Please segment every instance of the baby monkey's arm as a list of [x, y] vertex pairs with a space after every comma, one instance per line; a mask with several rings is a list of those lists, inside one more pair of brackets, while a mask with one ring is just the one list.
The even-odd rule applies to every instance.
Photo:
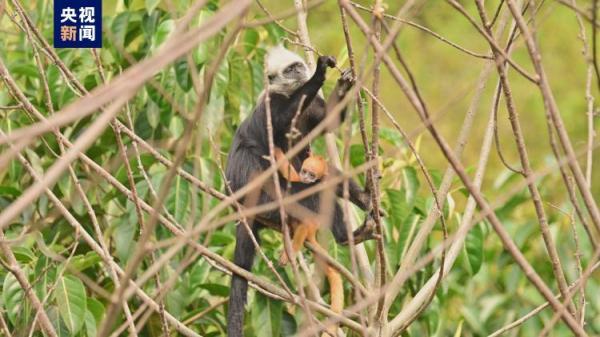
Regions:
[[291, 182], [313, 183], [328, 174], [328, 165], [326, 161], [323, 157], [311, 155], [304, 160], [300, 173], [299, 174], [289, 162], [280, 148], [276, 147], [274, 152], [275, 160], [277, 161], [281, 160], [282, 164], [279, 168], [280, 174], [287, 180]]
[[301, 182], [301, 179], [297, 172], [285, 156], [285, 155], [279, 147], [275, 147], [274, 152], [275, 160], [284, 162], [279, 167], [279, 171], [282, 176], [287, 180], [291, 182]]

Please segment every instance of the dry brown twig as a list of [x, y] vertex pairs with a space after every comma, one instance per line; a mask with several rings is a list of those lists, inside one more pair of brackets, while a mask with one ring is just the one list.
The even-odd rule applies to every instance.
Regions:
[[543, 99], [546, 112], [549, 123], [555, 130], [558, 136], [559, 143], [568, 159], [569, 167], [575, 179], [576, 184], [589, 214], [596, 228], [600, 233], [600, 211], [588, 185], [578, 162], [569, 136], [566, 130], [557, 104], [551, 88], [541, 60], [541, 56], [537, 46], [537, 41], [534, 34], [528, 26], [513, 0], [507, 0], [507, 4], [511, 11], [525, 40], [528, 52], [533, 63], [536, 73], [540, 80], [537, 84]]
[[[445, 156], [459, 176], [462, 182], [469, 191], [475, 198], [478, 204], [486, 214], [492, 226], [500, 238], [505, 247], [524, 271], [526, 275], [534, 286], [540, 291], [545, 298], [549, 300], [555, 310], [560, 311], [563, 306], [552, 297], [551, 291], [529, 263], [515, 244], [483, 197], [474, 186], [471, 180], [466, 174], [463, 166], [434, 126], [430, 124], [428, 129]], [[419, 117], [423, 120], [428, 120], [429, 115], [404, 78], [384, 52], [386, 50], [369, 34], [364, 34], [369, 36], [369, 42], [376, 47], [395, 80], [407, 97], [412, 106], [418, 113]], [[585, 335], [585, 333], [572, 316], [563, 312], [562, 317], [565, 322], [574, 332], [581, 335]], [[347, 3], [343, 1], [342, 2], [349, 14], [353, 15], [355, 22], [360, 23], [361, 29], [365, 32], [369, 32], [370, 30]]]
[[[154, 210], [161, 209], [164, 202], [169, 192], [172, 179], [176, 176], [176, 170], [182, 162], [186, 151], [187, 146], [191, 139], [193, 129], [195, 125], [201, 118], [215, 74], [230, 45], [234, 40], [241, 27], [239, 22], [225, 40], [218, 54], [206, 73], [204, 86], [201, 91], [197, 93], [199, 98], [192, 118], [185, 127], [182, 137], [178, 141], [173, 162], [175, 163], [167, 172], [161, 182], [161, 186], [157, 198], [153, 204], [152, 209]], [[146, 251], [146, 245], [152, 238], [154, 234], [154, 230], [159, 221], [158, 216], [159, 212], [152, 212], [147, 224], [142, 230], [139, 240], [126, 266], [124, 275], [121, 280], [121, 286], [115, 291], [116, 299], [121, 300], [127, 289], [126, 285], [136, 270], [138, 265], [143, 261]], [[117, 315], [119, 306], [113, 301], [106, 311], [106, 317], [98, 329], [98, 336], [103, 337], [107, 335], [112, 324]], [[241, 17], [245, 16], [247, 5], [239, 7], [234, 14]], [[228, 20], [226, 15], [221, 24], [222, 26], [237, 16], [230, 16]], [[227, 10], [224, 6], [219, 13], [223, 13]], [[132, 198], [134, 192], [132, 189]]]
[[[511, 90], [507, 74], [507, 70], [499, 53], [494, 51], [494, 56], [496, 59], [497, 71], [498, 71], [507, 109], [509, 113], [511, 126], [517, 147], [522, 168], [523, 178], [528, 179], [532, 173], [532, 169], [521, 126], [516, 109], [516, 105]], [[568, 287], [555, 242], [550, 232], [546, 213], [544, 209], [543, 204], [539, 190], [533, 181], [528, 186], [538, 219], [543, 239], [552, 264], [553, 271], [562, 295], [565, 296]], [[488, 20], [484, 5], [481, 0], [477, 0], [476, 3], [482, 23], [488, 22]], [[574, 314], [575, 310], [572, 304], [569, 304], [569, 313]], [[485, 28], [488, 35], [492, 36], [490, 28]], [[490, 42], [491, 47], [494, 42]]]
[[130, 195], [131, 195], [131, 194], [130, 193]]
[[31, 285], [28, 280], [28, 277], [20, 266], [11, 249], [4, 241], [5, 237], [3, 230], [0, 230], [0, 250], [6, 259], [7, 260], [4, 266], [8, 271], [9, 273], [13, 274], [37, 313], [36, 316], [44, 333], [51, 337], [56, 337], [58, 336], [46, 312], [43, 307], [43, 304], [35, 293]]

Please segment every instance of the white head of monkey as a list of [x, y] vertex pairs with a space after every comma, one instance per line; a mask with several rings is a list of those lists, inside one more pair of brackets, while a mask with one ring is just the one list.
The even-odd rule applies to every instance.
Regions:
[[266, 70], [268, 78], [270, 92], [282, 94], [287, 96], [292, 93], [309, 79], [309, 70], [307, 65], [301, 57], [280, 45], [270, 49], [266, 58]]

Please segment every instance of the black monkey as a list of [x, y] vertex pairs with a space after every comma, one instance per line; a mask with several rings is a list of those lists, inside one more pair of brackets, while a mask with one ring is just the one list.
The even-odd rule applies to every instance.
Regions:
[[[326, 117], [327, 107], [331, 108], [343, 98], [353, 83], [349, 71], [343, 74], [327, 103], [317, 94], [324, 82], [327, 68], [335, 66], [335, 58], [327, 56], [319, 57], [314, 74], [309, 79], [309, 68], [301, 57], [280, 46], [272, 49], [267, 56], [267, 72], [269, 83], [269, 91], [264, 93], [252, 115], [242, 122], [235, 134], [227, 162], [226, 176], [233, 191], [237, 191], [250, 182], [255, 175], [268, 169], [270, 164], [266, 157], [269, 153], [266, 117], [267, 112], [264, 95], [269, 95], [273, 130], [274, 145], [286, 152], [289, 148], [287, 135], [290, 131], [292, 120], [299, 110], [297, 128], [302, 135], [306, 135]], [[244, 307], [246, 301], [247, 287], [247, 280], [234, 274], [231, 283], [227, 322], [228, 337], [243, 337]], [[247, 270], [251, 269], [256, 250], [245, 226], [238, 224], [236, 232], [236, 244], [233, 263]], [[343, 244], [347, 243], [347, 232], [342, 211], [338, 203], [334, 202], [331, 229], [336, 241]], [[368, 192], [362, 190], [354, 180], [349, 179], [350, 201], [365, 210], [370, 210], [370, 200]], [[299, 201], [299, 204], [316, 213], [319, 213], [320, 201], [318, 192]], [[290, 190], [286, 190], [288, 182], [281, 178], [279, 184], [287, 194], [295, 194], [313, 185], [293, 182]], [[298, 171], [304, 161], [311, 153], [308, 145], [290, 161]], [[282, 224], [278, 209], [261, 214], [260, 217], [276, 224]], [[264, 204], [274, 200], [264, 189], [258, 193], [256, 204]], [[249, 224], [253, 233], [258, 240], [258, 232], [262, 225], [256, 220]], [[342, 183], [336, 185], [336, 194], [342, 197]], [[365, 231], [365, 225], [354, 232], [363, 236]], [[331, 166], [329, 174], [340, 174], [339, 170]], [[343, 120], [346, 111], [343, 111], [340, 119]]]

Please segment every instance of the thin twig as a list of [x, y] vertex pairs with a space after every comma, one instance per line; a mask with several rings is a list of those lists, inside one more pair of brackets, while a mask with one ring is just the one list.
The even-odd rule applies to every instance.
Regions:
[[[4, 242], [5, 238], [4, 230], [0, 230], [0, 250], [6, 259], [7, 265], [5, 266], [10, 273], [14, 276], [31, 304], [36, 311], [41, 328], [49, 337], [56, 337], [58, 336], [43, 306], [28, 280], [28, 277], [20, 266], [14, 254], [8, 245]], [[20, 304], [24, 306], [24, 303]]]
[[[465, 186], [474, 197], [480, 207], [486, 215], [492, 226], [500, 238], [504, 246], [523, 270], [530, 281], [540, 292], [543, 296], [551, 302], [554, 309], [559, 312], [562, 308], [562, 305], [552, 297], [551, 291], [529, 263], [518, 248], [487, 202], [474, 186], [472, 181], [466, 174], [463, 166], [454, 154], [444, 139], [432, 124], [428, 124], [428, 130], [442, 151], [447, 160], [449, 161]], [[365, 34], [371, 44], [375, 45], [383, 60], [396, 82], [405, 94], [423, 122], [430, 119], [429, 113], [424, 108], [402, 75], [384, 52], [386, 50], [371, 35]], [[562, 312], [562, 318], [573, 331], [581, 335], [587, 335], [572, 316], [566, 312]], [[341, 1], [348, 12], [359, 25], [364, 32], [369, 32], [368, 27], [347, 2]]]
[[[494, 55], [496, 59], [496, 65], [500, 78], [501, 87], [504, 94], [505, 102], [509, 115], [509, 119], [517, 147], [522, 168], [522, 175], [526, 180], [532, 175], [532, 169], [521, 126], [516, 109], [516, 105], [514, 101], [508, 78], [506, 68], [499, 52], [494, 51]], [[552, 264], [552, 268], [557, 282], [562, 295], [565, 296], [568, 287], [556, 245], [549, 229], [548, 220], [539, 191], [536, 184], [533, 182], [527, 185], [535, 208], [545, 246]], [[476, 4], [478, 9], [481, 20], [484, 23], [488, 21], [483, 2], [480, 0], [476, 0]], [[575, 309], [571, 303], [569, 309], [570, 313], [574, 315]], [[491, 36], [491, 30], [487, 29], [487, 34]], [[493, 49], [491, 41], [489, 46]]]
[[[372, 275], [366, 260], [367, 259], [362, 246], [363, 254], [358, 253], [352, 228], [346, 225], [346, 230], [348, 238], [348, 246], [350, 254], [351, 268], [354, 275], [359, 275], [359, 258], [360, 260], [360, 270], [368, 285], [372, 283]], [[350, 34], [344, 9], [339, 5], [340, 15], [346, 45], [350, 68], [353, 78], [357, 77], [353, 48]], [[350, 168], [350, 143], [352, 131], [352, 120], [350, 117], [347, 122], [346, 132], [344, 134], [343, 168], [344, 172]], [[343, 181], [343, 214], [345, 223], [349, 223], [352, 216], [349, 199], [349, 182], [347, 179]], [[359, 115], [363, 122], [362, 127], [361, 138], [363, 142], [363, 146], [368, 147], [366, 135], [364, 132], [364, 106], [359, 92], [356, 93], [356, 104]], [[354, 299], [356, 303], [362, 301], [363, 295], [356, 291], [354, 293]], [[361, 313], [360, 318], [360, 323], [364, 328], [367, 324], [365, 315]]]
[[522, 15], [517, 8], [513, 0], [506, 0], [512, 14], [516, 21], [525, 40], [528, 51], [536, 72], [540, 80], [537, 84], [543, 99], [546, 112], [546, 118], [552, 122], [548, 124], [553, 126], [557, 133], [559, 142], [568, 160], [569, 167], [575, 179], [576, 184], [589, 214], [596, 229], [600, 232], [600, 211], [588, 186], [580, 166], [578, 162], [569, 136], [566, 130], [557, 104], [554, 97], [543, 66], [535, 37], [527, 25]]
[[[497, 330], [487, 337], [497, 337], [521, 325], [531, 318], [535, 316], [550, 305], [548, 302], [545, 302], [517, 320]], [[582, 280], [581, 277], [579, 280], [569, 287], [569, 291], [573, 290], [576, 287], [581, 284]], [[592, 270], [597, 270], [600, 266], [600, 262], [595, 263], [597, 264], [592, 265]], [[560, 297], [560, 293], [554, 297], [558, 300]]]
[[[393, 20], [401, 22], [418, 29], [449, 45], [456, 49], [476, 58], [488, 59], [488, 60], [493, 58], [489, 55], [486, 55], [471, 51], [449, 40], [441, 35], [430, 29], [413, 21], [400, 18], [383, 12], [383, 17]], [[373, 13], [373, 9], [368, 8], [355, 2], [351, 2], [353, 6], [361, 10]]]
[[[379, 181], [380, 174], [378, 165], [374, 165], [368, 172], [370, 176], [368, 189], [369, 189], [375, 224], [376, 241], [377, 287], [381, 288], [386, 284], [387, 276], [387, 260], [385, 252], [384, 233], [380, 212], [380, 190]], [[378, 101], [381, 71], [381, 60], [375, 60], [373, 64], [373, 69], [371, 103], [371, 134], [370, 153], [365, 147], [365, 153], [369, 153], [369, 160], [377, 163], [379, 159], [379, 106]], [[381, 42], [381, 37], [382, 23], [378, 17], [384, 10], [381, 0], [376, 0], [373, 11], [372, 18], [372, 25], [375, 39]], [[374, 313], [374, 319], [377, 325], [382, 325], [383, 316], [384, 298], [381, 298]]]

